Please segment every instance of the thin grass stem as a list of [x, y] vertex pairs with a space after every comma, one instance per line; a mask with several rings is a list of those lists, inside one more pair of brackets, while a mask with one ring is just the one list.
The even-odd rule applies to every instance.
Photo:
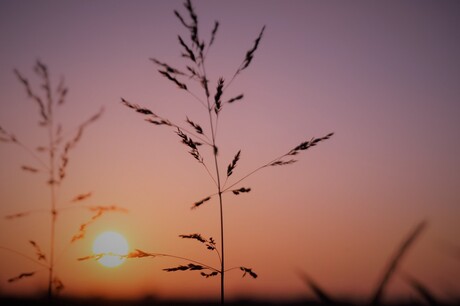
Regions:
[[29, 261], [33, 262], [38, 265], [48, 270], [49, 268], [49, 266], [31, 257], [13, 249], [11, 249], [7, 247], [0, 246], [0, 249], [13, 253], [22, 257], [29, 260]]

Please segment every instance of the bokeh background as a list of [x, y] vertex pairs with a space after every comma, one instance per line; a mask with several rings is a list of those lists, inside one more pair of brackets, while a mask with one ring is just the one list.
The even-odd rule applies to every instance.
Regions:
[[[229, 87], [227, 98], [244, 92], [245, 99], [226, 108], [219, 119], [220, 167], [225, 168], [239, 148], [243, 153], [234, 174], [234, 180], [310, 138], [336, 132], [333, 138], [302, 154], [296, 165], [267, 169], [249, 178], [241, 186], [253, 188], [251, 194], [225, 197], [227, 264], [251, 266], [261, 277], [254, 281], [236, 272], [227, 277], [228, 297], [296, 298], [312, 295], [295, 271], [303, 269], [334, 295], [367, 298], [375, 287], [387, 261], [403, 238], [420, 220], [427, 219], [429, 226], [402, 262], [402, 270], [424, 282], [435, 293], [446, 299], [459, 290], [460, 176], [460, 60], [460, 3], [455, 1], [234, 1], [194, 1], [202, 37], [208, 37], [215, 19], [221, 24], [214, 46], [209, 53], [207, 67], [214, 88], [218, 77], [231, 78], [264, 24], [267, 28], [252, 65]], [[130, 260], [116, 269], [107, 269], [95, 262], [77, 262], [75, 258], [90, 254], [93, 238], [104, 230], [116, 230], [126, 236], [132, 248], [190, 257], [217, 265], [217, 258], [193, 241], [182, 241], [177, 235], [197, 232], [218, 238], [218, 204], [214, 200], [191, 212], [192, 203], [214, 192], [212, 181], [200, 165], [191, 157], [172, 130], [143, 123], [142, 117], [119, 103], [121, 97], [140, 104], [176, 122], [184, 122], [186, 116], [206, 126], [206, 111], [192, 98], [159, 75], [149, 57], [154, 57], [178, 67], [184, 67], [176, 34], [188, 36], [172, 12], [176, 8], [185, 13], [181, 1], [0, 1], [0, 125], [33, 148], [46, 142], [45, 129], [38, 127], [38, 109], [15, 77], [12, 69], [18, 68], [37, 89], [39, 84], [32, 69], [37, 58], [48, 65], [55, 86], [63, 75], [71, 91], [58, 116], [68, 134], [104, 105], [106, 114], [88, 130], [70, 157], [68, 177], [59, 190], [60, 207], [66, 208], [75, 194], [94, 192], [85, 205], [118, 205], [128, 208], [130, 213], [108, 213], [91, 226], [84, 240], [69, 244], [70, 238], [92, 214], [84, 209], [66, 209], [58, 219], [58, 274], [66, 287], [64, 294], [80, 296], [188, 298], [218, 297], [218, 279], [205, 279], [194, 273], [167, 273], [160, 270], [183, 262], [163, 258]], [[48, 251], [49, 216], [42, 211], [50, 205], [46, 177], [21, 171], [21, 165], [34, 165], [34, 160], [20, 148], [2, 143], [0, 149], [0, 215], [39, 210], [30, 216], [14, 220], [0, 219], [0, 245], [34, 256], [28, 240], [33, 239]], [[0, 294], [30, 295], [46, 289], [46, 270], [20, 282], [9, 284], [5, 280], [22, 272], [38, 270], [34, 264], [10, 252], [0, 251]], [[397, 276], [388, 288], [387, 296], [414, 295], [412, 289]]]

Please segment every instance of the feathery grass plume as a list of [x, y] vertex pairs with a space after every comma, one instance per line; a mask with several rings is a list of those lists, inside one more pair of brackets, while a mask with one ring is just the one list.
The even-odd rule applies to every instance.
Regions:
[[[220, 234], [220, 252], [216, 247], [215, 240], [207, 240], [197, 234], [179, 236], [183, 238], [193, 239], [207, 244], [208, 249], [215, 251], [218, 256], [220, 265], [219, 269], [212, 268], [203, 264], [191, 261], [194, 265], [207, 268], [212, 271], [202, 272], [201, 276], [208, 277], [220, 275], [220, 295], [222, 305], [225, 300], [225, 273], [231, 270], [238, 269], [256, 279], [257, 275], [250, 268], [240, 267], [226, 269], [224, 241], [224, 194], [231, 192], [235, 195], [251, 192], [251, 188], [238, 185], [250, 176], [262, 169], [272, 166], [280, 166], [292, 164], [297, 161], [289, 158], [332, 137], [332, 133], [320, 138], [316, 138], [303, 142], [295, 148], [248, 173], [239, 178], [235, 177], [235, 169], [241, 157], [240, 149], [226, 169], [226, 176], [221, 170], [222, 165], [219, 159], [218, 132], [219, 115], [224, 109], [225, 104], [231, 104], [244, 98], [243, 94], [227, 97], [227, 90], [234, 80], [238, 76], [250, 66], [259, 47], [265, 31], [264, 25], [252, 45], [246, 53], [242, 62], [237, 68], [229, 82], [225, 81], [223, 76], [219, 77], [214, 88], [209, 87], [214, 81], [209, 79], [206, 67], [206, 57], [210, 47], [215, 41], [217, 32], [220, 26], [219, 22], [215, 22], [211, 32], [211, 36], [208, 44], [201, 38], [198, 23], [198, 16], [190, 0], [186, 0], [184, 4], [186, 15], [175, 10], [174, 14], [185, 29], [186, 35], [177, 35], [181, 55], [186, 61], [185, 68], [179, 68], [154, 58], [150, 59], [159, 67], [158, 72], [165, 78], [176, 85], [188, 94], [207, 111], [203, 113], [207, 118], [208, 126], [201, 126], [187, 117], [186, 121], [188, 130], [170, 121], [160, 117], [148, 109], [133, 104], [122, 98], [122, 104], [146, 116], [148, 121], [156, 125], [167, 125], [174, 128], [175, 132], [180, 138], [182, 143], [188, 148], [188, 152], [202, 165], [217, 188], [206, 197], [194, 203], [191, 209], [195, 209], [210, 201], [214, 197], [218, 198]], [[187, 265], [182, 265], [166, 269], [169, 272], [191, 270], [198, 267]], [[198, 94], [191, 91], [189, 83], [194, 82], [204, 91]], [[187, 85], [182, 79], [188, 77]], [[205, 160], [204, 155], [213, 157]], [[184, 259], [176, 256], [175, 258]], [[208, 163], [212, 164], [211, 168]]]
[[337, 304], [337, 301], [328, 294], [324, 289], [320, 287], [318, 283], [312, 279], [309, 275], [302, 271], [298, 271], [298, 275], [301, 277], [304, 282], [313, 292], [320, 301], [324, 303], [329, 305], [333, 305]]
[[[64, 288], [62, 281], [55, 274], [56, 221], [61, 211], [57, 198], [58, 189], [65, 176], [69, 161], [69, 152], [74, 149], [82, 137], [87, 127], [99, 119], [103, 112], [102, 109], [78, 126], [73, 137], [66, 139], [62, 125], [58, 121], [56, 114], [59, 107], [63, 107], [68, 96], [69, 90], [62, 76], [56, 88], [53, 85], [50, 72], [47, 66], [38, 59], [33, 67], [39, 83], [39, 90], [34, 89], [32, 84], [19, 70], [15, 69], [14, 74], [24, 89], [27, 95], [38, 108], [38, 125], [45, 130], [46, 142], [32, 150], [12, 134], [0, 127], [0, 142], [9, 143], [16, 145], [31, 155], [37, 164], [31, 165], [22, 165], [21, 170], [39, 175], [44, 173], [50, 193], [49, 209], [44, 210], [50, 214], [50, 248], [46, 255], [35, 241], [29, 240], [35, 251], [38, 260], [16, 251], [3, 248], [24, 257], [45, 268], [48, 272], [48, 298], [52, 299], [54, 292], [58, 292]], [[24, 212], [8, 215], [5, 219], [14, 219], [23, 217], [42, 210]], [[10, 279], [11, 282], [35, 275], [34, 273], [22, 273], [17, 277]], [[81, 197], [74, 200], [82, 200], [86, 197], [81, 194]], [[42, 153], [47, 154], [47, 158], [43, 157]]]
[[427, 226], [427, 221], [424, 220], [419, 223], [402, 242], [389, 262], [386, 268], [382, 278], [378, 284], [372, 298], [371, 303], [373, 305], [379, 304], [385, 288], [389, 281], [391, 277], [398, 268], [403, 257], [416, 240]]
[[440, 305], [438, 298], [436, 298], [436, 296], [432, 291], [428, 289], [428, 287], [418, 280], [411, 276], [405, 273], [403, 274], [400, 273], [400, 276], [418, 293], [429, 305], [434, 306]]

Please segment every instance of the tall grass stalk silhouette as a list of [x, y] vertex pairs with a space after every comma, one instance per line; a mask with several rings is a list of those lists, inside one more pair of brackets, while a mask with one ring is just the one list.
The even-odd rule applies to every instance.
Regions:
[[[185, 92], [205, 110], [208, 118], [207, 128], [188, 117], [185, 120], [185, 125], [177, 124], [149, 109], [121, 98], [121, 102], [127, 107], [144, 116], [145, 120], [154, 125], [163, 126], [173, 129], [180, 140], [187, 148], [189, 153], [204, 169], [215, 184], [215, 192], [193, 203], [192, 209], [196, 209], [208, 202], [213, 198], [217, 197], [219, 208], [220, 234], [220, 251], [217, 250], [214, 240], [202, 238], [200, 234], [183, 235], [180, 237], [194, 239], [203, 243], [218, 254], [220, 265], [219, 269], [208, 267], [212, 273], [201, 275], [208, 277], [220, 275], [220, 289], [221, 303], [225, 302], [225, 274], [230, 270], [226, 270], [224, 202], [224, 194], [239, 195], [250, 192], [251, 188], [240, 185], [245, 179], [263, 169], [271, 167], [289, 165], [298, 161], [293, 157], [332, 137], [333, 133], [329, 133], [323, 137], [306, 140], [290, 150], [231, 182], [241, 156], [241, 149], [237, 152], [226, 168], [226, 172], [222, 171], [219, 158], [218, 133], [217, 127], [222, 111], [231, 106], [243, 100], [244, 94], [226, 97], [227, 90], [238, 76], [242, 74], [252, 63], [265, 31], [265, 26], [261, 29], [252, 46], [246, 53], [240, 65], [227, 82], [222, 76], [214, 83], [208, 77], [206, 67], [207, 55], [215, 40], [219, 27], [219, 22], [215, 22], [208, 41], [203, 40], [198, 25], [198, 17], [190, 0], [186, 0], [184, 4], [187, 15], [183, 15], [178, 11], [173, 12], [188, 34], [188, 39], [178, 34], [178, 40], [181, 50], [181, 56], [187, 60], [188, 64], [182, 69], [178, 69], [155, 58], [150, 59], [158, 68], [158, 72], [180, 90]], [[194, 263], [165, 270], [170, 272], [192, 270], [201, 270], [204, 266], [196, 267]], [[196, 81], [202, 90], [201, 94], [194, 93], [188, 84]], [[212, 157], [210, 161], [206, 160], [202, 152], [205, 148], [210, 150]], [[243, 272], [255, 277], [256, 275], [250, 268], [240, 267]], [[139, 257], [146, 257], [151, 255], [142, 256], [138, 253]], [[215, 84], [214, 90], [211, 83]]]
[[[32, 100], [38, 108], [39, 118], [39, 126], [45, 130], [47, 142], [34, 149], [23, 142], [17, 137], [0, 126], [0, 142], [16, 145], [27, 152], [35, 160], [35, 165], [21, 165], [22, 171], [34, 174], [44, 174], [50, 195], [49, 205], [47, 209], [15, 213], [4, 217], [9, 220], [25, 217], [33, 213], [46, 211], [50, 216], [49, 250], [45, 253], [36, 241], [30, 239], [29, 243], [35, 252], [35, 258], [4, 246], [0, 247], [2, 249], [23, 257], [35, 263], [48, 271], [47, 293], [49, 298], [53, 297], [54, 291], [58, 292], [64, 288], [63, 283], [55, 274], [56, 256], [56, 227], [57, 219], [61, 211], [77, 207], [85, 207], [95, 214], [90, 221], [84, 223], [72, 238], [72, 242], [84, 237], [87, 226], [107, 211], [119, 210], [118, 206], [84, 206], [80, 203], [92, 196], [91, 192], [79, 194], [69, 201], [65, 207], [61, 207], [56, 193], [67, 176], [70, 155], [80, 141], [87, 127], [99, 119], [103, 112], [103, 108], [82, 123], [74, 131], [64, 132], [63, 124], [58, 121], [57, 113], [65, 105], [69, 90], [62, 77], [57, 87], [53, 87], [50, 74], [47, 66], [38, 60], [33, 68], [40, 81], [40, 88], [43, 92], [39, 94], [25, 76], [17, 70], [13, 71], [25, 90], [28, 98]], [[9, 278], [7, 282], [14, 282], [35, 275], [37, 271], [21, 273], [17, 276]]]

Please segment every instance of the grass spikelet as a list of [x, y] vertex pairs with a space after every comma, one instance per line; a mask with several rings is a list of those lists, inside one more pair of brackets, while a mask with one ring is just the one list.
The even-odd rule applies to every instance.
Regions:
[[220, 114], [219, 113], [222, 107], [221, 96], [222, 98], [224, 84], [224, 80], [223, 78], [219, 78], [216, 90], [216, 93], [214, 97], [214, 109], [216, 114]]
[[242, 276], [243, 277], [245, 277], [248, 273], [252, 278], [256, 279], [258, 276], [254, 271], [253, 273], [252, 269], [244, 267], [240, 267], [240, 270], [244, 272]]
[[230, 99], [225, 103], [227, 103], [231, 104], [232, 103], [240, 100], [243, 99], [244, 95], [242, 94], [239, 95]]
[[24, 77], [21, 74], [17, 69], [14, 69], [14, 72], [18, 79], [23, 85], [29, 98], [30, 98], [36, 102], [39, 108], [39, 112], [41, 116], [42, 120], [40, 123], [42, 125], [46, 125], [48, 121], [49, 120], [47, 111], [45, 108], [44, 102], [42, 100], [32, 89], [28, 80]]
[[149, 59], [157, 65], [164, 68], [167, 73], [178, 75], [186, 75], [185, 73], [173, 67], [172, 67], [168, 64], [160, 61], [154, 58], [151, 58]]
[[416, 240], [427, 226], [427, 221], [422, 221], [413, 229], [403, 242], [402, 242], [389, 262], [381, 280], [376, 288], [375, 292], [372, 298], [371, 303], [373, 305], [379, 304], [385, 288], [391, 277], [397, 269], [403, 257]]
[[209, 240], [202, 237], [201, 234], [193, 233], [195, 234], [183, 235], [179, 235], [180, 238], [187, 239], [193, 239], [198, 241], [206, 245], [207, 249], [213, 251], [216, 249], [216, 244], [213, 238], [211, 237], [210, 236]]
[[42, 260], [46, 262], [46, 257], [44, 253], [36, 242], [32, 240], [29, 240], [29, 242], [33, 247], [37, 256], [37, 258], [39, 261]]
[[17, 141], [16, 137], [12, 134], [9, 133], [0, 126], [0, 141], [3, 142], [7, 143], [10, 142], [17, 143]]
[[269, 164], [269, 166], [280, 166], [289, 165], [294, 163], [298, 161], [297, 160], [291, 159], [286, 161], [280, 161], [282, 160], [275, 161]]
[[156, 115], [150, 110], [146, 108], [142, 107], [138, 106], [140, 105], [134, 104], [129, 102], [123, 98], [121, 98], [121, 103], [130, 108], [135, 110], [137, 112], [141, 114], [148, 115], [152, 115], [156, 117]]
[[146, 121], [151, 123], [155, 125], [161, 125], [172, 126], [172, 123], [167, 120], [163, 119], [159, 120], [151, 119], [146, 119]]
[[200, 206], [211, 199], [211, 197], [209, 196], [199, 201], [195, 202], [193, 206], [192, 205], [192, 209], [194, 209]]
[[65, 81], [63, 77], [61, 77], [59, 84], [57, 88], [58, 100], [57, 104], [59, 105], [63, 105], [65, 101], [65, 99], [67, 95], [69, 90], [65, 85]]
[[203, 134], [203, 130], [201, 126], [200, 125], [195, 123], [192, 121], [187, 117], [186, 120], [186, 122], [190, 125], [195, 129], [196, 133], [201, 134]]
[[104, 213], [112, 211], [126, 213], [128, 212], [128, 210], [122, 207], [120, 207], [116, 205], [111, 205], [107, 206], [91, 206], [87, 208], [91, 211], [94, 211], [98, 213]]
[[20, 167], [22, 168], [21, 169], [24, 171], [26, 171], [32, 173], [36, 173], [40, 172], [40, 170], [36, 168], [29, 166], [24, 165]]
[[148, 253], [138, 249], [137, 249], [134, 251], [129, 253], [126, 257], [129, 258], [136, 258], [151, 257], [155, 257], [155, 255]]
[[330, 133], [325, 136], [320, 138], [312, 138], [311, 140], [303, 142], [289, 152], [287, 155], [294, 156], [301, 152], [299, 151], [304, 151], [310, 148], [311, 147], [316, 146], [318, 143], [328, 139], [334, 135], [334, 133]]
[[240, 73], [249, 66], [253, 59], [255, 51], [256, 51], [262, 38], [263, 34], [265, 30], [265, 26], [263, 26], [258, 36], [254, 42], [254, 43], [253, 47], [249, 50], [248, 50], [242, 63], [240, 67], [235, 74], [236, 75]]
[[159, 73], [169, 80], [174, 83], [181, 89], [186, 90], [188, 89], [186, 85], [187, 84], [185, 84], [181, 82], [176, 78], [172, 76], [166, 71], [159, 70]]
[[217, 276], [219, 273], [215, 271], [214, 271], [210, 273], [201, 272], [200, 274], [205, 277], [207, 278]]
[[202, 143], [194, 141], [188, 136], [180, 129], [178, 128], [176, 132], [176, 133], [181, 139], [183, 144], [190, 148], [189, 154], [191, 154], [198, 162], [203, 163], [203, 158], [198, 150], [198, 146], [202, 146]]
[[238, 195], [241, 193], [249, 193], [251, 190], [251, 188], [249, 188], [241, 187], [241, 188], [233, 190], [232, 191], [233, 194]]
[[121, 98], [121, 103], [130, 108], [143, 115], [150, 116], [150, 118], [144, 119], [148, 122], [152, 123], [156, 125], [163, 125], [172, 126], [172, 124], [169, 120], [162, 118], [149, 109], [144, 107], [142, 107], [136, 104], [128, 102], [125, 98]]
[[227, 170], [227, 177], [229, 177], [233, 174], [233, 170], [234, 170], [240, 158], [241, 150], [239, 150], [234, 157], [231, 163], [228, 165]]
[[92, 192], [90, 192], [86, 193], [80, 194], [74, 197], [71, 201], [72, 203], [84, 201], [85, 200], [92, 196]]
[[219, 22], [217, 21], [215, 21], [213, 29], [211, 34], [211, 38], [209, 43], [208, 48], [212, 45], [215, 39], [219, 26]]
[[95, 254], [91, 255], [78, 258], [76, 259], [79, 261], [84, 261], [94, 259], [98, 260], [99, 259], [103, 257], [105, 255], [103, 254]]
[[7, 281], [10, 283], [15, 282], [24, 278], [30, 277], [34, 275], [35, 275], [36, 272], [25, 272], [27, 273], [22, 273], [15, 277], [9, 278]]
[[20, 212], [22, 213], [17, 213], [9, 215], [7, 215], [6, 214], [5, 219], [9, 220], [19, 218], [21, 218], [29, 215], [29, 212]]
[[208, 241], [202, 237], [201, 234], [194, 233], [196, 234], [183, 235], [179, 235], [180, 238], [187, 239], [194, 239], [202, 243], [206, 243]]
[[196, 57], [194, 53], [184, 41], [180, 35], [178, 35], [178, 39], [181, 46], [184, 48], [185, 52], [183, 53], [182, 54], [183, 57], [188, 58], [193, 62], [197, 63], [196, 62]]
[[188, 265], [184, 266], [185, 265], [180, 265], [176, 267], [162, 269], [167, 272], [185, 271], [189, 270], [191, 271], [202, 270], [206, 269], [206, 268], [200, 265], [192, 264], [194, 263], [189, 263]]

